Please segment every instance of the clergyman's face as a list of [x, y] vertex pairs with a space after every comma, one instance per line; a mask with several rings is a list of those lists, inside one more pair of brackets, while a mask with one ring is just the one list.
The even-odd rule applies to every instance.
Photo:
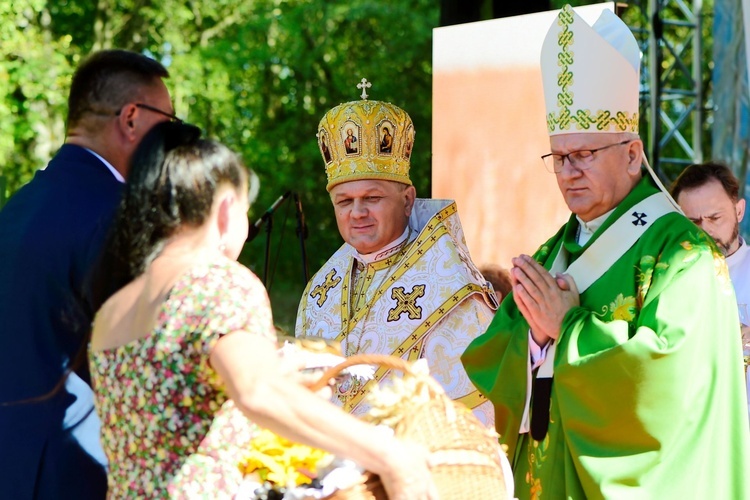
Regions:
[[362, 254], [368, 254], [381, 249], [397, 239], [406, 228], [416, 194], [413, 186], [407, 186], [398, 182], [382, 180], [355, 180], [336, 185], [331, 189], [330, 194], [334, 208], [339, 231], [343, 239]]
[[739, 246], [739, 222], [744, 214], [744, 200], [734, 203], [719, 181], [715, 179], [711, 179], [703, 185], [694, 188], [684, 189], [679, 193], [677, 201], [685, 214], [689, 219], [709, 234], [716, 242], [725, 255], [731, 255]]
[[[616, 207], [630, 191], [640, 176], [640, 164], [637, 169], [629, 168], [629, 148], [626, 144], [595, 152], [590, 164], [586, 170], [572, 166], [568, 160], [564, 160], [562, 171], [556, 174], [558, 186], [569, 209], [584, 221], [588, 222]], [[622, 141], [624, 138], [622, 134], [594, 133], [576, 133], [550, 136], [551, 153], [566, 154], [576, 151], [595, 149]]]

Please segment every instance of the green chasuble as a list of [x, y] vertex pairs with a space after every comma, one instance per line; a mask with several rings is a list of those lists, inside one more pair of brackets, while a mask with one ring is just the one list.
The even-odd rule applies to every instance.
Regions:
[[[529, 327], [512, 298], [504, 300], [487, 332], [470, 343], [462, 358], [472, 383], [494, 403], [497, 429], [512, 462], [518, 498], [609, 498], [750, 499], [750, 427], [747, 413], [737, 308], [724, 259], [708, 236], [676, 211], [659, 218], [614, 264], [580, 296], [581, 305], [570, 310], [564, 318], [555, 355], [549, 429], [543, 441], [536, 441], [527, 433], [519, 434], [527, 393], [529, 362]], [[574, 261], [620, 216], [637, 218], [631, 207], [658, 191], [647, 174], [583, 247], [576, 244], [577, 221], [573, 215], [565, 226], [536, 252], [533, 258], [549, 269], [562, 244], [569, 253], [569, 263]]]

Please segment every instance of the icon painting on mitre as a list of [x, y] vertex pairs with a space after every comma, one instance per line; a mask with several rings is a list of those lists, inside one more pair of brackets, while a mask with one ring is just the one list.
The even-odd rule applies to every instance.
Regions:
[[406, 141], [404, 149], [404, 154], [407, 159], [410, 158], [412, 152], [414, 141], [414, 137], [415, 133], [414, 131], [414, 127], [410, 125], [406, 132]]
[[331, 156], [329, 145], [329, 141], [327, 137], [327, 133], [321, 129], [318, 136], [319, 140], [320, 152], [323, 157], [326, 164], [328, 164], [332, 161]]
[[393, 145], [393, 136], [391, 132], [396, 130], [393, 124], [388, 120], [384, 120], [379, 126], [381, 140], [380, 141], [379, 152], [385, 154], [391, 154]]
[[347, 155], [356, 154], [359, 152], [359, 146], [358, 142], [359, 132], [359, 127], [353, 122], [349, 121], [344, 124], [343, 131], [344, 131], [342, 139], [344, 144]]

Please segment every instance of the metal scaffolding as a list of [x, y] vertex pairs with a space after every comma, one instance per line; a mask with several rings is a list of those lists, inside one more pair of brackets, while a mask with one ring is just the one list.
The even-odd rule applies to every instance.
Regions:
[[641, 71], [641, 130], [646, 141], [646, 151], [654, 169], [668, 183], [688, 164], [703, 161], [703, 145], [709, 143], [704, 136], [704, 124], [706, 120], [705, 97], [710, 80], [704, 81], [704, 46], [702, 37], [704, 17], [702, 0], [645, 0], [617, 4], [618, 12], [630, 26], [639, 42], [643, 56]]

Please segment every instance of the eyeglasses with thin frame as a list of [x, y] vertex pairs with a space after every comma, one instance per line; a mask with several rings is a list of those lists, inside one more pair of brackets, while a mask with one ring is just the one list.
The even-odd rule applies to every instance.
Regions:
[[[143, 103], [135, 103], [136, 107], [157, 113], [169, 118], [171, 122], [176, 122], [181, 123], [183, 120], [177, 116], [171, 113], [166, 112], [160, 109], [150, 105]], [[115, 113], [115, 116], [119, 116], [121, 114], [122, 108]]]
[[592, 167], [594, 158], [596, 152], [617, 146], [624, 145], [631, 142], [636, 139], [630, 139], [593, 149], [587, 149], [575, 151], [565, 154], [561, 154], [549, 153], [541, 156], [547, 170], [552, 173], [560, 173], [563, 169], [565, 159], [567, 158], [571, 166], [579, 170], [585, 170]]

